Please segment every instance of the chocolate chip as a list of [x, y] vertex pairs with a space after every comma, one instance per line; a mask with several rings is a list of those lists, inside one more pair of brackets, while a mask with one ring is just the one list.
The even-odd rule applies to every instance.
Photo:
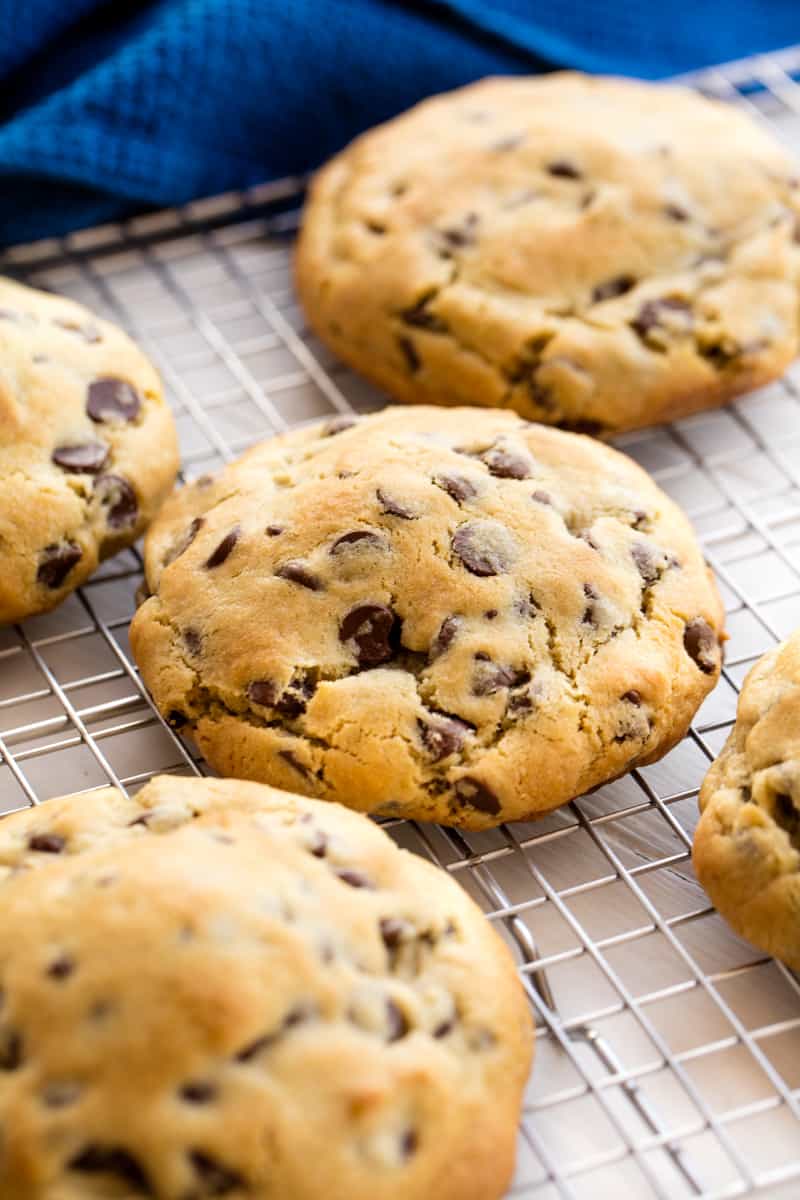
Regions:
[[213, 569], [223, 564], [230, 555], [239, 539], [240, 533], [240, 527], [237, 525], [225, 536], [208, 558], [204, 565], [206, 569]]
[[552, 499], [548, 492], [537, 490], [532, 493], [531, 498], [535, 501], [546, 506], [552, 506]]
[[622, 694], [621, 699], [637, 707], [641, 706], [641, 695], [636, 689], [632, 689]]
[[423, 744], [435, 763], [461, 749], [464, 743], [465, 734], [471, 731], [470, 726], [456, 718], [448, 717], [438, 717], [433, 720], [426, 720], [418, 719], [417, 723]]
[[309, 770], [303, 763], [298, 760], [291, 750], [278, 750], [278, 756], [286, 762], [296, 771], [305, 778], [310, 778], [311, 774]]
[[702, 672], [708, 674], [713, 674], [717, 666], [717, 638], [713, 630], [703, 618], [695, 618], [685, 625], [683, 641], [686, 652]]
[[392, 1043], [403, 1038], [409, 1031], [409, 1025], [406, 1016], [395, 1002], [391, 999], [387, 999], [386, 1006], [387, 1034], [387, 1042]]
[[5, 1030], [0, 1033], [0, 1071], [16, 1071], [23, 1063], [23, 1047], [21, 1035], [13, 1030]]
[[53, 591], [60, 588], [73, 567], [82, 559], [82, 549], [74, 542], [69, 541], [59, 544], [51, 544], [44, 548], [41, 555], [37, 571], [37, 581]]
[[484, 618], [488, 620], [492, 620], [496, 619], [499, 614], [497, 609], [491, 609], [484, 612]]
[[523, 455], [501, 447], [493, 447], [480, 456], [493, 476], [520, 480], [530, 478], [532, 465], [530, 459]]
[[391, 917], [379, 920], [379, 928], [381, 937], [387, 950], [393, 952], [397, 950], [407, 936], [411, 928], [409, 923], [399, 918]]
[[337, 538], [330, 548], [331, 555], [337, 555], [355, 545], [365, 548], [384, 550], [388, 549], [387, 542], [381, 535], [369, 530], [353, 530]]
[[64, 955], [54, 960], [46, 969], [47, 976], [53, 979], [62, 980], [70, 976], [75, 971], [75, 961]]
[[169, 726], [174, 729], [180, 729], [188, 723], [189, 719], [186, 715], [179, 710], [173, 709], [168, 714], [166, 719]]
[[196, 656], [200, 654], [202, 649], [202, 638], [200, 633], [195, 629], [191, 627], [187, 627], [183, 632], [183, 640], [186, 647], [191, 655]]
[[189, 527], [168, 552], [164, 559], [163, 564], [166, 567], [172, 563], [185, 552], [195, 539], [200, 529], [204, 526], [205, 522], [203, 517], [196, 517], [192, 521]]
[[546, 169], [551, 176], [574, 180], [579, 180], [583, 178], [583, 174], [576, 165], [566, 160], [556, 160], [547, 164]]
[[433, 482], [444, 491], [455, 501], [459, 504], [477, 495], [477, 489], [473, 483], [463, 476], [452, 473], [443, 473], [434, 477]]
[[329, 838], [321, 831], [317, 830], [313, 833], [311, 843], [309, 847], [311, 853], [314, 857], [321, 858], [327, 857], [326, 856], [329, 845]]
[[401, 318], [405, 324], [431, 332], [440, 333], [446, 333], [448, 327], [443, 320], [430, 311], [428, 307], [432, 297], [426, 296], [411, 307], [401, 312]]
[[276, 568], [275, 575], [288, 581], [313, 591], [322, 590], [323, 586], [322, 581], [307, 568], [301, 560], [289, 560]]
[[688, 220], [689, 215], [685, 208], [675, 203], [669, 203], [664, 206], [663, 211], [666, 216], [672, 220], [678, 222], [684, 222]]
[[429, 649], [429, 662], [432, 662], [448, 649], [463, 622], [458, 616], [448, 616], [442, 623]]
[[91, 1174], [107, 1174], [115, 1176], [147, 1195], [153, 1195], [145, 1172], [133, 1156], [124, 1148], [92, 1144], [73, 1157], [68, 1164], [68, 1170]]
[[472, 523], [465, 523], [458, 528], [452, 538], [452, 547], [454, 552], [468, 571], [480, 577], [493, 576], [507, 571], [511, 563], [505, 548], [501, 545], [482, 527]]
[[322, 437], [330, 437], [341, 433], [355, 426], [359, 422], [357, 417], [343, 414], [332, 418], [323, 424], [320, 432]]
[[600, 436], [611, 431], [609, 426], [598, 420], [583, 418], [579, 419], [562, 419], [558, 421], [559, 427], [567, 431], [594, 437]]
[[238, 1172], [221, 1164], [215, 1159], [201, 1150], [194, 1149], [189, 1152], [189, 1159], [202, 1186], [203, 1190], [200, 1195], [192, 1194], [192, 1200], [198, 1200], [202, 1197], [217, 1197], [226, 1195], [245, 1186], [244, 1177]]
[[340, 868], [335, 871], [336, 875], [341, 881], [354, 888], [372, 890], [374, 889], [374, 885], [371, 881], [364, 873], [354, 869], [348, 868]]
[[800, 830], [800, 813], [794, 803], [791, 795], [784, 793], [779, 793], [774, 796], [772, 815], [776, 823], [794, 840]]
[[401, 336], [397, 338], [398, 346], [402, 353], [409, 371], [414, 374], [419, 370], [422, 364], [419, 355], [413, 342], [409, 337]]
[[624, 295], [636, 285], [636, 279], [627, 273], [611, 278], [595, 286], [592, 293], [592, 303], [598, 303]]
[[89, 386], [87, 396], [86, 409], [88, 416], [96, 423], [133, 422], [140, 413], [142, 401], [138, 393], [127, 381], [110, 376], [93, 381]]
[[342, 643], [349, 645], [361, 667], [372, 667], [389, 660], [399, 642], [400, 623], [395, 613], [386, 606], [374, 604], [364, 604], [351, 609], [342, 620], [339, 630], [339, 638]]
[[448, 1018], [433, 1029], [433, 1037], [437, 1039], [441, 1039], [449, 1035], [453, 1030], [455, 1026], [455, 1018]]
[[691, 316], [691, 308], [687, 301], [677, 298], [666, 297], [658, 300], [646, 301], [640, 308], [637, 314], [630, 324], [635, 333], [644, 341], [655, 328], [663, 326], [664, 320], [671, 312], [683, 314], [688, 320]]
[[28, 840], [28, 846], [31, 850], [40, 852], [57, 854], [62, 852], [66, 844], [66, 840], [63, 836], [52, 833], [32, 834]]
[[454, 789], [458, 802], [490, 815], [498, 815], [502, 809], [499, 800], [485, 783], [471, 776], [464, 776], [456, 782]]
[[657, 582], [660, 576], [656, 559], [653, 549], [644, 542], [636, 542], [631, 548], [631, 555], [643, 580], [646, 585], [651, 585]]
[[251, 681], [247, 686], [246, 693], [249, 700], [256, 704], [269, 707], [274, 705], [278, 697], [279, 693], [275, 683], [267, 679]]
[[491, 660], [486, 656], [476, 655], [479, 666], [475, 668], [472, 681], [472, 690], [474, 695], [479, 696], [491, 695], [503, 688], [520, 686], [530, 680], [530, 673], [524, 669], [519, 670], [507, 665], [497, 663]]
[[101, 471], [108, 459], [110, 452], [109, 447], [102, 443], [95, 442], [58, 446], [52, 453], [51, 458], [54, 464], [71, 473], [78, 473], [95, 474]]
[[179, 1094], [182, 1100], [192, 1104], [205, 1104], [217, 1099], [218, 1091], [217, 1085], [209, 1081], [191, 1081], [181, 1086]]
[[284, 532], [285, 532], [285, 527], [277, 524], [271, 524], [267, 526], [265, 531], [268, 536], [273, 537], [278, 536]]
[[596, 617], [596, 608], [593, 602], [599, 598], [598, 594], [591, 584], [585, 583], [583, 586], [583, 594], [590, 603], [586, 605], [582, 618], [582, 622], [589, 625], [596, 626], [597, 622]]
[[378, 488], [376, 491], [377, 498], [384, 513], [404, 519], [417, 519], [419, 514], [406, 504], [390, 494], [383, 488]]
[[386, 233], [386, 226], [383, 224], [373, 220], [366, 220], [365, 223], [366, 228], [372, 233], [376, 235], [382, 235]]
[[138, 518], [139, 510], [136, 494], [131, 484], [121, 476], [113, 474], [106, 474], [97, 479], [94, 490], [106, 512], [106, 523], [109, 528], [116, 530], [134, 526]]
[[478, 214], [471, 212], [466, 215], [463, 222], [460, 226], [454, 226], [447, 229], [441, 230], [441, 236], [446, 244], [450, 247], [459, 249], [473, 245], [476, 241], [475, 229], [479, 222]]

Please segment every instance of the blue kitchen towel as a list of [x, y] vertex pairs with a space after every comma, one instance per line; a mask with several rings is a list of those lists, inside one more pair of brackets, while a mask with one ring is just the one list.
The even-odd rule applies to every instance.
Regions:
[[528, 72], [566, 66], [656, 77], [800, 41], [800, 0], [698, 0], [679, 9], [627, 0], [337, 0], [4, 0], [0, 0], [0, 240], [5, 244], [58, 233], [150, 207], [171, 204], [309, 169], [364, 128], [403, 109], [423, 96], [495, 72]]

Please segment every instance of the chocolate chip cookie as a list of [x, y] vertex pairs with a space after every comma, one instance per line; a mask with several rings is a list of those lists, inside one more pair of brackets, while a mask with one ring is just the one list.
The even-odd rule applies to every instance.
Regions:
[[746, 677], [739, 699], [736, 723], [722, 751], [707, 774], [700, 793], [701, 819], [695, 835], [693, 855], [697, 876], [717, 908], [739, 934], [800, 971], [800, 630], [762, 657]]
[[531, 1061], [532, 1030], [528, 1007], [509, 952], [460, 886], [432, 865], [398, 848], [371, 822], [345, 810], [247, 783], [159, 777], [131, 800], [112, 789], [54, 801], [0, 821], [0, 891], [4, 917], [0, 931], [0, 1116], [4, 1137], [0, 1168], [0, 1195], [15, 1200], [77, 1200], [148, 1197], [158, 1200], [407, 1200], [500, 1200], [511, 1175], [521, 1092]]
[[637, 428], [717, 405], [779, 375], [797, 352], [800, 266], [800, 170], [764, 130], [739, 111], [681, 88], [555, 72], [541, 78], [494, 78], [433, 99], [355, 141], [320, 172], [310, 192], [297, 257], [297, 282], [312, 327], [336, 353], [395, 397], [404, 401], [511, 407], [528, 418], [599, 435]]
[[686, 518], [632, 461], [595, 440], [524, 422], [511, 412], [391, 408], [358, 422], [341, 418], [259, 444], [216, 478], [187, 487], [166, 503], [145, 544], [148, 598], [130, 628], [132, 648], [157, 705], [174, 726], [192, 733], [211, 764], [224, 775], [258, 779], [374, 812], [479, 828], [543, 812], [669, 749], [718, 677], [723, 613]]
[[178, 463], [175, 429], [155, 370], [125, 334], [74, 302], [0, 279], [0, 624], [52, 609], [93, 572], [99, 561], [133, 542], [142, 532], [174, 482]]

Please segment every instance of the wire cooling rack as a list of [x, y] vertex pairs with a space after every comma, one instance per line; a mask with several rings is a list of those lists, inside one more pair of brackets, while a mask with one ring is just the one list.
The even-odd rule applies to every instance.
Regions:
[[[537, 1062], [525, 1099], [513, 1200], [581, 1200], [800, 1195], [800, 980], [738, 939], [713, 912], [694, 877], [689, 856], [701, 778], [733, 722], [738, 687], [754, 659], [800, 624], [800, 363], [781, 382], [717, 411], [619, 441], [690, 514], [725, 598], [730, 637], [724, 674], [683, 742], [664, 758], [538, 821], [475, 834], [395, 822], [388, 828], [400, 843], [433, 859], [464, 885], [515, 949], [539, 1028]], [[302, 185], [291, 180], [7, 252], [0, 265], [28, 282], [73, 296], [129, 328], [160, 366], [178, 423], [186, 477], [216, 470], [254, 441], [304, 419], [380, 406], [383, 397], [335, 361], [304, 327], [290, 283], [290, 246]], [[52, 614], [0, 630], [0, 813], [110, 782], [133, 792], [155, 772], [201, 773], [204, 765], [152, 710], [129, 653], [127, 634], [142, 566], [137, 550], [106, 563], [90, 582]], [[800, 48], [707, 71], [690, 80], [704, 91], [744, 106], [800, 150], [800, 53]]]

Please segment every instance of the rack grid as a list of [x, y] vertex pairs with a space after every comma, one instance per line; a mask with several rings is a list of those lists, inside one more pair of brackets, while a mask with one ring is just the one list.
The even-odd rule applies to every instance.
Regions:
[[[737, 938], [711, 909], [691, 870], [690, 851], [701, 777], [730, 730], [741, 680], [757, 657], [800, 624], [800, 362], [779, 382], [719, 410], [617, 440], [690, 515], [724, 596], [730, 639], [722, 677], [683, 742], [660, 762], [624, 777], [540, 820], [476, 834], [397, 821], [385, 826], [400, 844], [429, 857], [462, 883], [513, 947], [538, 1025], [537, 1061], [525, 1098], [517, 1172], [509, 1200], [632, 1200], [800, 1195], [800, 979]], [[386, 399], [336, 361], [306, 328], [291, 287], [290, 256], [303, 181], [284, 181], [4, 252], [0, 268], [32, 284], [68, 294], [128, 328], [160, 367], [179, 429], [185, 476], [214, 472], [257, 439], [313, 417], [378, 408]], [[132, 793], [156, 772], [202, 773], [205, 765], [153, 710], [130, 655], [126, 636], [141, 575], [141, 554], [134, 548], [103, 565], [90, 582], [53, 613], [0, 631], [0, 814], [110, 782]], [[742, 106], [800, 151], [800, 46], [706, 71], [687, 79], [702, 91]]]

